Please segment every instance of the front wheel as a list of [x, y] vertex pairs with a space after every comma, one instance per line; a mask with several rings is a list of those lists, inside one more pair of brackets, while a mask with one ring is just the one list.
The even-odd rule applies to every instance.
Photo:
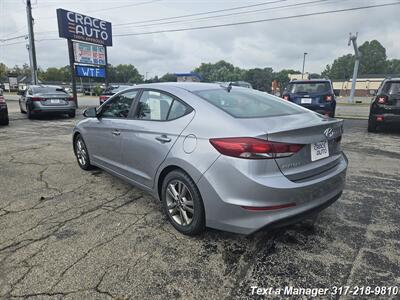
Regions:
[[89, 154], [85, 143], [81, 135], [79, 135], [75, 138], [74, 145], [74, 150], [79, 166], [84, 170], [89, 170], [93, 169], [93, 167], [90, 163]]
[[162, 202], [164, 211], [172, 225], [181, 233], [191, 236], [199, 234], [205, 230], [205, 215], [203, 203], [200, 193], [196, 185], [190, 177], [185, 172], [178, 170], [176, 170], [169, 173], [164, 179], [162, 187]]

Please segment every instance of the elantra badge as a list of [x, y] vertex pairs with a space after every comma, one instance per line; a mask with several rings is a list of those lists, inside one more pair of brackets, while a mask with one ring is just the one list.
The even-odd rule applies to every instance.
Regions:
[[325, 128], [324, 134], [327, 138], [331, 138], [334, 134], [334, 130], [331, 128], [327, 128], [326, 130]]

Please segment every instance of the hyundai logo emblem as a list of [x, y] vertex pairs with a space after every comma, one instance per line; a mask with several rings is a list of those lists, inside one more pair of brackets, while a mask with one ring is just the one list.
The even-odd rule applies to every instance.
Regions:
[[325, 128], [324, 135], [328, 138], [329, 138], [333, 136], [334, 134], [334, 130], [331, 128], [327, 128], [326, 130]]

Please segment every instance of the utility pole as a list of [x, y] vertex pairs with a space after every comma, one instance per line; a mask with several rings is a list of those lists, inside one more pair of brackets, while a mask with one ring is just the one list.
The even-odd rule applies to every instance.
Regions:
[[348, 102], [351, 103], [353, 103], [354, 99], [356, 84], [358, 71], [361, 54], [358, 49], [357, 42], [358, 33], [357, 31], [356, 35], [352, 35], [352, 33], [349, 34], [349, 40], [348, 45], [349, 47], [352, 42], [354, 48], [355, 54], [355, 61], [352, 80], [352, 85], [350, 95]]
[[303, 59], [302, 74], [302, 80], [304, 75], [305, 61], [306, 55], [309, 53], [305, 52], [304, 53]]
[[29, 44], [30, 58], [31, 64], [32, 84], [36, 84], [38, 83], [37, 76], [37, 67], [36, 54], [34, 37], [32, 13], [31, 0], [26, 0], [26, 8], [29, 38]]

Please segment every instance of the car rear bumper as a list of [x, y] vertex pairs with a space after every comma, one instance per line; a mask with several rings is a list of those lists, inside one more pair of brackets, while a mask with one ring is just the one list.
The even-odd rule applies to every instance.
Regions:
[[67, 113], [72, 112], [76, 110], [76, 107], [75, 102], [71, 101], [68, 104], [64, 105], [44, 105], [39, 102], [32, 102], [31, 107], [33, 112], [38, 113]]
[[328, 103], [324, 104], [316, 104], [310, 105], [298, 104], [303, 107], [311, 110], [321, 114], [331, 113], [335, 111], [335, 104], [331, 103]]
[[[385, 113], [383, 114], [372, 114], [372, 117], [379, 123], [400, 123], [400, 114], [395, 114]], [[382, 117], [384, 119], [378, 119], [378, 117]]]
[[[348, 162], [344, 153], [338, 164], [328, 172], [318, 178], [303, 182], [294, 182], [285, 177], [278, 169], [267, 176], [259, 176], [251, 170], [247, 173], [236, 168], [234, 164], [225, 162], [229, 158], [222, 156], [207, 170], [199, 181], [198, 186], [203, 198], [206, 214], [206, 226], [214, 228], [244, 234], [250, 234], [265, 227], [271, 226], [284, 225], [295, 222], [309, 215], [314, 214], [330, 205], [339, 198], [344, 187]], [[270, 210], [248, 210], [256, 207], [268, 208]], [[276, 208], [277, 206], [291, 204], [291, 207], [283, 208]]]

